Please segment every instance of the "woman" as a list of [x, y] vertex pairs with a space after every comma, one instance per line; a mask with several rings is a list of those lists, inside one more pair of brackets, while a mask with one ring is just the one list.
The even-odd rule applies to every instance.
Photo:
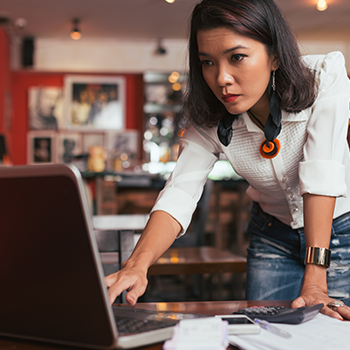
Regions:
[[[247, 193], [254, 202], [247, 232], [251, 238], [248, 253], [247, 282], [247, 299], [294, 299], [292, 307], [324, 303], [323, 313], [339, 319], [350, 319], [350, 309], [334, 297], [349, 304], [350, 250], [350, 159], [346, 141], [350, 88], [344, 65], [344, 57], [338, 52], [327, 55], [301, 57], [295, 40], [285, 20], [272, 0], [202, 0], [192, 13], [189, 49], [190, 67], [189, 89], [185, 103], [185, 114], [180, 122], [186, 127], [176, 168], [158, 198], [147, 226], [130, 259], [125, 262], [121, 271], [106, 278], [111, 301], [124, 290], [128, 289], [127, 300], [131, 305], [145, 292], [147, 269], [187, 228], [207, 177], [220, 153], [224, 154], [237, 172], [250, 183]], [[327, 274], [330, 253], [333, 249], [332, 262]]]

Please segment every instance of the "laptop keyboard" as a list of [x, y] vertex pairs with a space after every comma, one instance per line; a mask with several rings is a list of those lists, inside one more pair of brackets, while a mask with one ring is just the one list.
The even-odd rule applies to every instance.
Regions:
[[119, 335], [123, 336], [137, 333], [141, 333], [168, 327], [175, 326], [178, 321], [173, 321], [169, 320], [163, 321], [139, 319], [124, 317], [115, 316], [118, 331]]

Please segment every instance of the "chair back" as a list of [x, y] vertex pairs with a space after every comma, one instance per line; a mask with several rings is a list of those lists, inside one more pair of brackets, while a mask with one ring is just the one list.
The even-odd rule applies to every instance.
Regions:
[[208, 215], [209, 210], [210, 202], [214, 181], [209, 179], [208, 179], [204, 187], [202, 195], [198, 203], [197, 208], [193, 216], [192, 221], [186, 234], [175, 241], [171, 247], [182, 247], [205, 246], [205, 228], [206, 222]]

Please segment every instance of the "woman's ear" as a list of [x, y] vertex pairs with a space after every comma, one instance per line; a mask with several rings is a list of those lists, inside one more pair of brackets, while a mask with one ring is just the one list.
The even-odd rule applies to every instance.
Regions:
[[271, 70], [274, 71], [278, 69], [280, 65], [280, 63], [276, 56], [274, 55], [273, 54], [272, 59]]

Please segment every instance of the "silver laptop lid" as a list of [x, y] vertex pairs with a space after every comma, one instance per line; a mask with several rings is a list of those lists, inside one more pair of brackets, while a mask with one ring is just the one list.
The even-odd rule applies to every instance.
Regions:
[[103, 278], [103, 273], [93, 232], [90, 213], [87, 203], [80, 173], [74, 166], [54, 165], [19, 166], [0, 169], [0, 275], [1, 287], [0, 308], [1, 312], [0, 323], [0, 334], [15, 337], [95, 348], [114, 348], [117, 340], [117, 333]]

